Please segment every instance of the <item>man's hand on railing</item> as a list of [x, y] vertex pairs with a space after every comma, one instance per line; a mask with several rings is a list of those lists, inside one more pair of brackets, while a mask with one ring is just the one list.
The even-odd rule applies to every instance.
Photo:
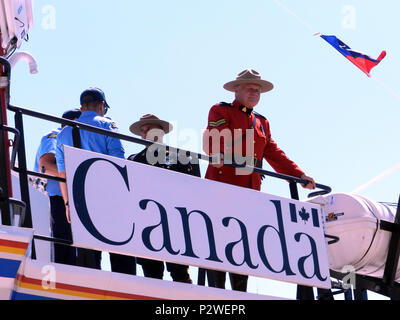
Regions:
[[301, 179], [309, 181], [310, 182], [306, 184], [302, 184], [302, 187], [306, 189], [312, 190], [316, 189], [316, 184], [313, 178], [310, 177], [304, 174], [301, 177]]

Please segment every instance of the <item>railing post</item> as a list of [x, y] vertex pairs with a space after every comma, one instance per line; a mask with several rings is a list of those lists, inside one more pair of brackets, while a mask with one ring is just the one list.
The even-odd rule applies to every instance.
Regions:
[[[18, 156], [19, 178], [21, 195], [21, 199], [26, 205], [25, 218], [22, 224], [22, 227], [29, 228], [33, 228], [33, 224], [31, 210], [28, 179], [26, 158], [25, 145], [24, 133], [22, 112], [19, 111], [15, 113], [15, 126], [20, 133], [19, 143], [18, 150]], [[31, 258], [36, 260], [36, 256], [34, 243], [32, 240], [32, 251]]]
[[3, 127], [4, 124], [2, 115], [0, 115], [0, 128], [1, 126], [0, 135], [1, 133], [0, 142], [0, 202], [1, 220], [2, 224], [10, 226], [11, 224], [10, 206], [9, 199], [10, 189], [8, 176], [9, 174], [7, 163], [9, 160], [7, 151], [8, 147], [6, 142], [7, 134]]
[[383, 278], [383, 282], [385, 285], [392, 286], [394, 285], [396, 279], [396, 275], [399, 261], [400, 253], [400, 235], [399, 231], [400, 219], [400, 197], [399, 199], [395, 219], [393, 223], [394, 227], [392, 231], [391, 239], [389, 245], [388, 254], [384, 274]]
[[4, 126], [7, 126], [7, 109], [8, 91], [11, 68], [9, 62], [1, 57], [0, 59], [0, 75], [3, 81], [1, 81], [0, 94], [0, 201], [1, 221], [3, 225], [11, 225], [10, 205], [9, 198], [12, 197], [11, 173], [10, 166], [8, 132], [4, 130]]
[[289, 185], [290, 189], [290, 192], [291, 198], [295, 200], [299, 200], [299, 196], [297, 184], [296, 182], [291, 181]]
[[26, 204], [26, 211], [25, 220], [22, 227], [31, 228], [33, 227], [31, 212], [30, 200], [27, 170], [26, 156], [25, 147], [24, 132], [23, 125], [22, 112], [16, 112], [15, 117], [15, 127], [19, 130], [20, 134], [20, 138], [18, 150], [18, 158], [19, 178], [20, 182], [21, 198]]

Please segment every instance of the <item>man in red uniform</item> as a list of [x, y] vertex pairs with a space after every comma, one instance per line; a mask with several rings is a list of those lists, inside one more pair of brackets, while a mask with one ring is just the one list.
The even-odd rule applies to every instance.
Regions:
[[[308, 189], [315, 189], [315, 181], [306, 175], [294, 162], [290, 160], [271, 137], [269, 122], [265, 117], [253, 111], [254, 107], [259, 103], [261, 94], [273, 90], [273, 84], [262, 79], [259, 73], [251, 69], [247, 69], [239, 74], [236, 80], [223, 85], [225, 89], [235, 93], [235, 99], [233, 103], [221, 103], [213, 106], [209, 113], [208, 126], [203, 136], [203, 144], [204, 152], [221, 160], [211, 164], [210, 163], [205, 178], [256, 190], [261, 190], [261, 178], [260, 174], [244, 169], [239, 169], [223, 164], [236, 164], [262, 168], [263, 158], [267, 161], [276, 172], [296, 177], [309, 181], [304, 187]], [[248, 276], [229, 273], [233, 290], [246, 291]], [[226, 272], [216, 271], [217, 288], [225, 288]]]

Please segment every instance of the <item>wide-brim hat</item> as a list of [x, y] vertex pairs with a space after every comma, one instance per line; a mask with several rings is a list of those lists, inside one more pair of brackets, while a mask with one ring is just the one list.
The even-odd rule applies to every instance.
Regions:
[[160, 119], [156, 116], [152, 114], [146, 114], [140, 118], [140, 120], [134, 123], [130, 126], [130, 131], [134, 134], [140, 136], [141, 134], [140, 128], [144, 125], [149, 124], [155, 124], [160, 126], [165, 133], [166, 134], [167, 134], [173, 130], [173, 125], [166, 121]]
[[270, 82], [262, 79], [260, 74], [256, 71], [252, 69], [247, 69], [238, 74], [236, 80], [229, 82], [224, 85], [224, 89], [229, 90], [227, 91], [235, 92], [235, 90], [239, 85], [246, 84], [255, 84], [260, 86], [261, 88], [261, 93], [265, 93], [271, 91], [274, 87], [274, 85]]

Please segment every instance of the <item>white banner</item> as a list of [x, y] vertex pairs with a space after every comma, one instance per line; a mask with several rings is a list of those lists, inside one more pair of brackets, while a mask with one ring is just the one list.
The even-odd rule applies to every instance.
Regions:
[[328, 259], [321, 210], [318, 205], [292, 200], [222, 183], [199, 178], [129, 161], [65, 146], [65, 159], [74, 244], [83, 247], [170, 262], [267, 278], [323, 288], [331, 288]]

